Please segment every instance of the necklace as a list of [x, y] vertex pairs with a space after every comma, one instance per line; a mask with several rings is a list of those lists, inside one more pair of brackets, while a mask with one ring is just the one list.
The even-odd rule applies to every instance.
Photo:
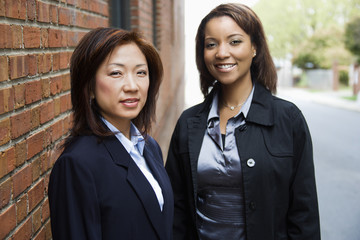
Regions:
[[242, 103], [236, 106], [231, 106], [227, 105], [224, 101], [223, 103], [226, 107], [231, 108], [229, 109], [233, 111], [234, 109], [239, 107], [243, 105], [245, 102]]

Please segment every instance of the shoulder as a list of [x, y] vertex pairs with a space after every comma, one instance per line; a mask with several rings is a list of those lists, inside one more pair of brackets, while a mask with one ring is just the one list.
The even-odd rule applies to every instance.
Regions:
[[56, 162], [54, 168], [58, 165], [63, 165], [65, 164], [71, 166], [84, 166], [90, 167], [99, 162], [99, 159], [104, 159], [108, 157], [106, 149], [102, 143], [99, 138], [93, 135], [83, 136], [76, 137], [70, 145], [66, 147]]
[[273, 108], [276, 115], [274, 116], [281, 116], [286, 117], [286, 116], [292, 119], [293, 119], [302, 115], [301, 111], [294, 103], [276, 96], [272, 96], [272, 98]]

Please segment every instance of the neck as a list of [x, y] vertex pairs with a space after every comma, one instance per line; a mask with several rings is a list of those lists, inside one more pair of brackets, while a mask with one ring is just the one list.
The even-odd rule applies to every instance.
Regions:
[[244, 103], [250, 94], [252, 89], [252, 83], [251, 79], [245, 82], [235, 83], [231, 85], [222, 85], [221, 88], [221, 97], [222, 101], [225, 106], [238, 106]]

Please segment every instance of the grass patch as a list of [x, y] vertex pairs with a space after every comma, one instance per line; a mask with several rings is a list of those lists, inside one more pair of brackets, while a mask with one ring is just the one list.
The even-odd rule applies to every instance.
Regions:
[[341, 97], [344, 99], [352, 101], [357, 101], [357, 96], [355, 95], [353, 96], [347, 96]]

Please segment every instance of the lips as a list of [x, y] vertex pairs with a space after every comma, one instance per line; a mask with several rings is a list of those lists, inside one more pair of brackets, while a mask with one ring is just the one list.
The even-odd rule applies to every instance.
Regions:
[[130, 98], [120, 101], [123, 105], [130, 108], [137, 107], [138, 103], [139, 103], [139, 99], [137, 98]]
[[232, 70], [236, 65], [237, 64], [215, 64], [215, 68], [222, 72], [227, 72]]

